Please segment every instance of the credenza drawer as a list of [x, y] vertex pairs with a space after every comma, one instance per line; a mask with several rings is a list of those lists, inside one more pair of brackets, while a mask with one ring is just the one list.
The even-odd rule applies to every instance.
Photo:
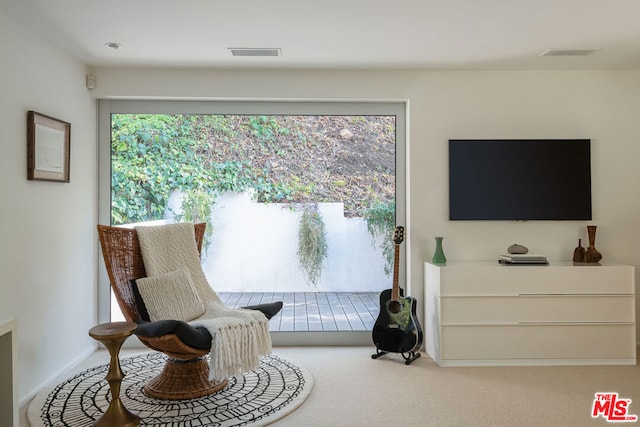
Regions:
[[442, 324], [453, 323], [530, 322], [538, 321], [557, 322], [634, 322], [634, 295], [530, 295], [508, 296], [449, 296], [440, 298], [440, 320]]
[[520, 294], [525, 293], [536, 294], [635, 294], [632, 266], [586, 266], [580, 267], [566, 266], [560, 267], [538, 266], [503, 266], [495, 265], [470, 268], [447, 267], [440, 271], [440, 280], [442, 284], [441, 295], [498, 294]]
[[611, 324], [607, 325], [581, 324], [559, 324], [547, 325], [532, 324], [522, 325], [442, 326], [440, 340], [441, 360], [468, 360], [489, 359], [493, 360], [510, 359], [635, 359], [636, 354], [635, 341], [635, 328], [633, 324]]

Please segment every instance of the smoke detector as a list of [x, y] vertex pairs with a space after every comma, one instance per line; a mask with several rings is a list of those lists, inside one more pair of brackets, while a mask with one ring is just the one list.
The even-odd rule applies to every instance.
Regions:
[[541, 56], [563, 56], [567, 57], [584, 56], [588, 56], [594, 54], [600, 50], [598, 49], [556, 49], [552, 48], [543, 53]]
[[233, 56], [256, 57], [277, 57], [282, 55], [281, 48], [228, 48], [231, 52]]

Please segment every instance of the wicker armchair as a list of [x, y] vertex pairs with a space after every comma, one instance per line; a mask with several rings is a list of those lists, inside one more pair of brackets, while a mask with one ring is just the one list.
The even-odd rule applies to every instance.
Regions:
[[[98, 233], [106, 268], [115, 297], [126, 320], [138, 323], [139, 327], [135, 332], [140, 341], [149, 348], [166, 353], [169, 357], [161, 373], [145, 385], [144, 392], [151, 397], [172, 400], [196, 398], [217, 392], [227, 385], [227, 379], [217, 383], [209, 381], [209, 364], [206, 357], [211, 347], [211, 336], [205, 328], [195, 328], [183, 322], [175, 320], [148, 322], [143, 320], [130, 281], [145, 277], [145, 269], [136, 230], [132, 228], [97, 225]], [[245, 307], [261, 310], [269, 318], [282, 308], [282, 302], [259, 306]], [[197, 248], [201, 252], [206, 223], [194, 224]]]

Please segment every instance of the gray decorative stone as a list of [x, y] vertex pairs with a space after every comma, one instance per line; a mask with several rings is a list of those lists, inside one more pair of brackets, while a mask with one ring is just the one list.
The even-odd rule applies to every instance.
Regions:
[[508, 247], [508, 253], [513, 254], [524, 254], [528, 253], [528, 248], [522, 245], [518, 244], [514, 244]]

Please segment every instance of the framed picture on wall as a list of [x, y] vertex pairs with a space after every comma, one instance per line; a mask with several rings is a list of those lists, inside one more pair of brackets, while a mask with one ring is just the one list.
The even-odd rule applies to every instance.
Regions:
[[71, 124], [33, 111], [29, 111], [27, 121], [27, 180], [35, 180], [65, 182], [69, 182], [70, 144], [70, 134]]

